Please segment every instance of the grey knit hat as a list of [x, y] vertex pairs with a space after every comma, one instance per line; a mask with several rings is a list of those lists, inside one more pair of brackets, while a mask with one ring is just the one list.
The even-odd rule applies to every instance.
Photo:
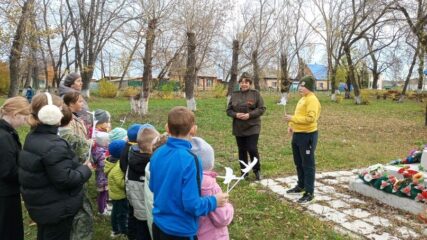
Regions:
[[96, 111], [95, 109], [95, 121], [97, 121], [97, 124], [107, 123], [111, 121], [110, 120], [111, 117], [109, 112], [101, 109], [97, 109]]
[[214, 166], [215, 157], [214, 156], [214, 151], [210, 144], [209, 145], [206, 141], [199, 137], [192, 137], [191, 141], [192, 147], [191, 152], [192, 152], [199, 157], [199, 158], [202, 162], [203, 170], [212, 170]]
[[81, 78], [80, 74], [76, 73], [71, 73], [67, 75], [63, 82], [64, 86], [70, 87], [78, 78]]

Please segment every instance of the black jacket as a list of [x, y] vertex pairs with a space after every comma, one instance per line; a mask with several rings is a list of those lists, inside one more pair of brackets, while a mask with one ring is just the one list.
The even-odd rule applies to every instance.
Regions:
[[[238, 136], [248, 136], [256, 134], [260, 134], [261, 122], [260, 118], [266, 110], [263, 100], [259, 92], [253, 89], [249, 89], [248, 91], [243, 92], [239, 90], [232, 93], [228, 106], [226, 111], [227, 115], [233, 118], [232, 131], [233, 129], [233, 135]], [[241, 120], [236, 118], [236, 114], [240, 112], [241, 113], [249, 113], [249, 119], [245, 120]]]
[[140, 154], [139, 149], [136, 145], [135, 147], [131, 147], [129, 152], [128, 171], [127, 173], [129, 181], [130, 180], [142, 182], [145, 180], [145, 169], [150, 160], [151, 154], [147, 153], [141, 153]]
[[67, 142], [57, 135], [58, 126], [38, 125], [27, 135], [23, 149], [19, 157], [19, 178], [21, 185], [21, 193], [30, 216], [37, 224], [49, 224], [56, 223], [68, 217], [74, 216], [82, 206], [83, 195], [82, 186], [91, 177], [91, 170], [86, 166], [79, 163], [78, 158], [71, 149]]
[[21, 149], [21, 144], [19, 140], [19, 136], [14, 128], [4, 120], [0, 119], [0, 196], [10, 196], [19, 194], [18, 168], [17, 163], [19, 152]]

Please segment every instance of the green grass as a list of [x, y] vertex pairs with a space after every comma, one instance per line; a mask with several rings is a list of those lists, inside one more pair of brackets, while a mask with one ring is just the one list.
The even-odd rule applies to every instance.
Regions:
[[[407, 100], [406, 102], [398, 104], [389, 100], [372, 100], [370, 105], [355, 106], [352, 100], [344, 100], [339, 104], [331, 102], [325, 94], [318, 93], [322, 107], [321, 117], [319, 121], [319, 140], [316, 153], [317, 171], [345, 170], [363, 167], [377, 163], [385, 163], [393, 159], [406, 157], [408, 151], [427, 142], [427, 127], [424, 126], [425, 104]], [[334, 231], [332, 225], [318, 220], [301, 211], [298, 206], [283, 200], [258, 185], [245, 181], [231, 192], [230, 199], [235, 208], [235, 217], [229, 228], [231, 239], [348, 239]], [[287, 134], [287, 127], [283, 119], [283, 106], [276, 105], [278, 94], [263, 94], [267, 109], [262, 119], [262, 127], [259, 143], [259, 148], [262, 167], [262, 173], [265, 178], [271, 178], [295, 174], [290, 143], [291, 138]], [[230, 166], [236, 171], [238, 170], [237, 157], [237, 149], [234, 137], [231, 134], [231, 119], [225, 115], [226, 98], [198, 98], [197, 105], [196, 119], [198, 127], [198, 135], [206, 139], [215, 148], [216, 162], [216, 170], [220, 173], [224, 172], [223, 166]], [[158, 99], [150, 99], [149, 114], [142, 118], [128, 114], [130, 107], [127, 99], [106, 99], [94, 98], [89, 102], [91, 109], [101, 108], [112, 112], [113, 127], [119, 126], [122, 118], [127, 116], [124, 128], [135, 122], [143, 123], [148, 122], [163, 132], [168, 112], [172, 106], [185, 105], [185, 99], [162, 100]], [[108, 239], [110, 232], [109, 218], [95, 216], [95, 239]], [[25, 219], [26, 239], [35, 239], [36, 227], [28, 227], [28, 219]], [[299, 97], [293, 94], [287, 106], [287, 112], [293, 113]], [[92, 177], [90, 184], [91, 199], [95, 199], [96, 194]], [[22, 129], [20, 133], [22, 142], [28, 129]], [[255, 178], [251, 174], [250, 181]]]

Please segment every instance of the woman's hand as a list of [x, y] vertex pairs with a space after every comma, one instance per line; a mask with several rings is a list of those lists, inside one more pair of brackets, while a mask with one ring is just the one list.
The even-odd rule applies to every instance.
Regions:
[[241, 120], [248, 120], [249, 118], [249, 113], [237, 113], [236, 115], [236, 119], [237, 118]]
[[292, 115], [285, 114], [287, 115], [284, 116], [284, 120], [289, 122], [292, 118]]

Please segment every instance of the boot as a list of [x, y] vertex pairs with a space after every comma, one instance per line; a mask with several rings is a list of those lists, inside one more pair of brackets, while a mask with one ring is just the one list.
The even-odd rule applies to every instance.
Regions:
[[254, 171], [256, 181], [260, 181], [262, 178], [260, 172], [261, 171]]

